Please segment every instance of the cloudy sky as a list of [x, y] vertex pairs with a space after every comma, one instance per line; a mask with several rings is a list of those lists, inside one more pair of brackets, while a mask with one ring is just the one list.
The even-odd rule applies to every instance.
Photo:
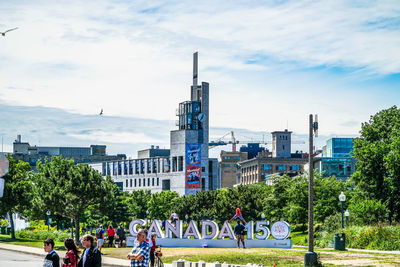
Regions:
[[[170, 130], [174, 129], [175, 113], [178, 103], [189, 99], [190, 92], [193, 52], [199, 51], [199, 80], [210, 82], [210, 109], [211, 139], [217, 139], [231, 130], [235, 131], [239, 140], [270, 139], [270, 132], [287, 128], [295, 133], [294, 139], [307, 141], [308, 113], [318, 113], [320, 122], [320, 145], [330, 136], [357, 136], [361, 123], [380, 110], [395, 105], [400, 106], [400, 6], [397, 1], [207, 1], [141, 1], [115, 0], [91, 1], [9, 0], [0, 2], [0, 31], [18, 27], [0, 38], [0, 133], [4, 141], [4, 150], [10, 150], [17, 133], [32, 144], [47, 146], [88, 146], [92, 144], [107, 144], [109, 153], [124, 153], [135, 157], [137, 149], [143, 149], [152, 144], [168, 147]], [[104, 116], [97, 115], [102, 107]]]

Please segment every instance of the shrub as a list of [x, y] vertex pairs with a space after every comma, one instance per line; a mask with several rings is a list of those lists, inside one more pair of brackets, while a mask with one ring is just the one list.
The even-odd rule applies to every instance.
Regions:
[[373, 199], [364, 199], [354, 198], [350, 201], [349, 210], [351, 211], [351, 215], [349, 218], [352, 224], [361, 225], [368, 225], [379, 222], [383, 222], [387, 220], [388, 214], [388, 210], [385, 204], [380, 201]]
[[383, 250], [400, 250], [400, 225], [395, 226], [387, 225], [378, 225], [376, 226], [353, 226], [345, 229], [346, 237], [346, 243], [349, 247], [356, 248], [370, 249]]
[[338, 230], [341, 229], [341, 213], [336, 213], [326, 217], [326, 218], [323, 225], [322, 226], [322, 230], [326, 232], [333, 233]]
[[0, 221], [0, 227], [7, 226], [8, 226], [8, 221], [5, 219], [1, 220]]
[[35, 240], [44, 240], [48, 238], [50, 238], [54, 240], [55, 241], [64, 241], [64, 239], [70, 236], [69, 234], [62, 232], [57, 231], [51, 232], [46, 231], [42, 230], [38, 231], [34, 230], [29, 230], [26, 229], [18, 231], [15, 234], [17, 238]]

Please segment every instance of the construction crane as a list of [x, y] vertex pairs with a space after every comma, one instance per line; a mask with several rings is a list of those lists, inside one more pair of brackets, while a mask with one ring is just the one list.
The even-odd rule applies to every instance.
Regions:
[[[265, 140], [259, 141], [253, 141], [255, 140], [247, 141], [242, 141], [236, 140], [235, 136], [233, 131], [226, 133], [225, 135], [218, 139], [219, 140], [209, 142], [209, 145], [210, 149], [211, 149], [217, 146], [222, 146], [230, 144], [232, 145], [232, 152], [236, 152], [236, 144], [243, 144], [254, 143], [267, 145], [268, 144], [272, 144], [272, 141], [263, 141]], [[305, 142], [303, 141], [298, 140], [294, 141], [291, 141], [291, 144], [305, 144]], [[229, 135], [230, 133], [231, 137], [231, 140], [229, 141], [223, 141], [222, 139]]]

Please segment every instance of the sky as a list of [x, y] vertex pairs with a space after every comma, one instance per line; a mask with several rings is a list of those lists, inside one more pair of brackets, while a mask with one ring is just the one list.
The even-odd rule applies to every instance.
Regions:
[[[199, 81], [210, 82], [210, 140], [216, 140], [233, 130], [239, 141], [271, 139], [270, 132], [287, 129], [293, 132], [294, 140], [307, 142], [308, 114], [318, 114], [320, 137], [316, 139], [317, 146], [322, 146], [327, 139], [334, 136], [356, 137], [362, 124], [378, 111], [400, 104], [400, 6], [397, 1], [207, 1], [151, 1], [106, 0], [92, 1], [9, 0], [0, 2], [0, 33], [17, 26], [19, 28], [0, 37], [0, 134], [3, 139], [3, 149], [10, 151], [17, 134], [21, 134], [24, 141], [43, 146], [88, 146], [92, 144], [106, 144], [109, 154], [123, 153], [135, 158], [137, 149], [144, 149], [152, 145], [169, 147], [169, 131], [175, 129], [175, 111], [179, 103], [189, 99], [192, 80], [192, 58], [194, 52], [199, 51]], [[231, 147], [220, 147], [209, 152], [213, 156]], [[308, 150], [305, 145], [293, 145], [292, 150]], [[103, 107], [103, 116], [98, 115]]]

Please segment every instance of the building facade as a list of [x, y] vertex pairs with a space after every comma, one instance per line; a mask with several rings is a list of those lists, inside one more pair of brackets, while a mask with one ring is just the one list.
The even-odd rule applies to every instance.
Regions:
[[332, 138], [327, 141], [326, 146], [323, 146], [322, 153], [316, 156], [313, 161], [314, 169], [325, 177], [334, 176], [339, 179], [346, 180], [356, 171], [356, 160], [351, 156], [351, 152], [353, 152], [353, 138]]
[[54, 156], [62, 156], [68, 159], [73, 159], [76, 164], [82, 163], [86, 163], [97, 162], [105, 160], [122, 160], [126, 158], [126, 154], [110, 155], [106, 154], [106, 145], [92, 145], [89, 147], [56, 147], [36, 146], [32, 146], [27, 142], [21, 142], [21, 135], [18, 135], [16, 140], [13, 143], [13, 151], [12, 155], [15, 159], [28, 162], [34, 170], [38, 161], [42, 161], [46, 158], [50, 159]]
[[244, 161], [248, 159], [248, 152], [235, 152], [221, 151], [220, 156], [221, 160], [219, 164], [220, 166], [221, 187], [225, 188], [226, 187], [230, 188], [235, 185], [240, 183], [240, 169], [238, 163]]
[[281, 131], [276, 131], [272, 132], [272, 154], [268, 150], [258, 153], [257, 157], [239, 162], [238, 164], [240, 168], [240, 184], [246, 185], [261, 182], [267, 182], [274, 175], [287, 175], [294, 176], [304, 172], [304, 167], [307, 162], [307, 159], [303, 153], [291, 153], [291, 132], [287, 130]]

